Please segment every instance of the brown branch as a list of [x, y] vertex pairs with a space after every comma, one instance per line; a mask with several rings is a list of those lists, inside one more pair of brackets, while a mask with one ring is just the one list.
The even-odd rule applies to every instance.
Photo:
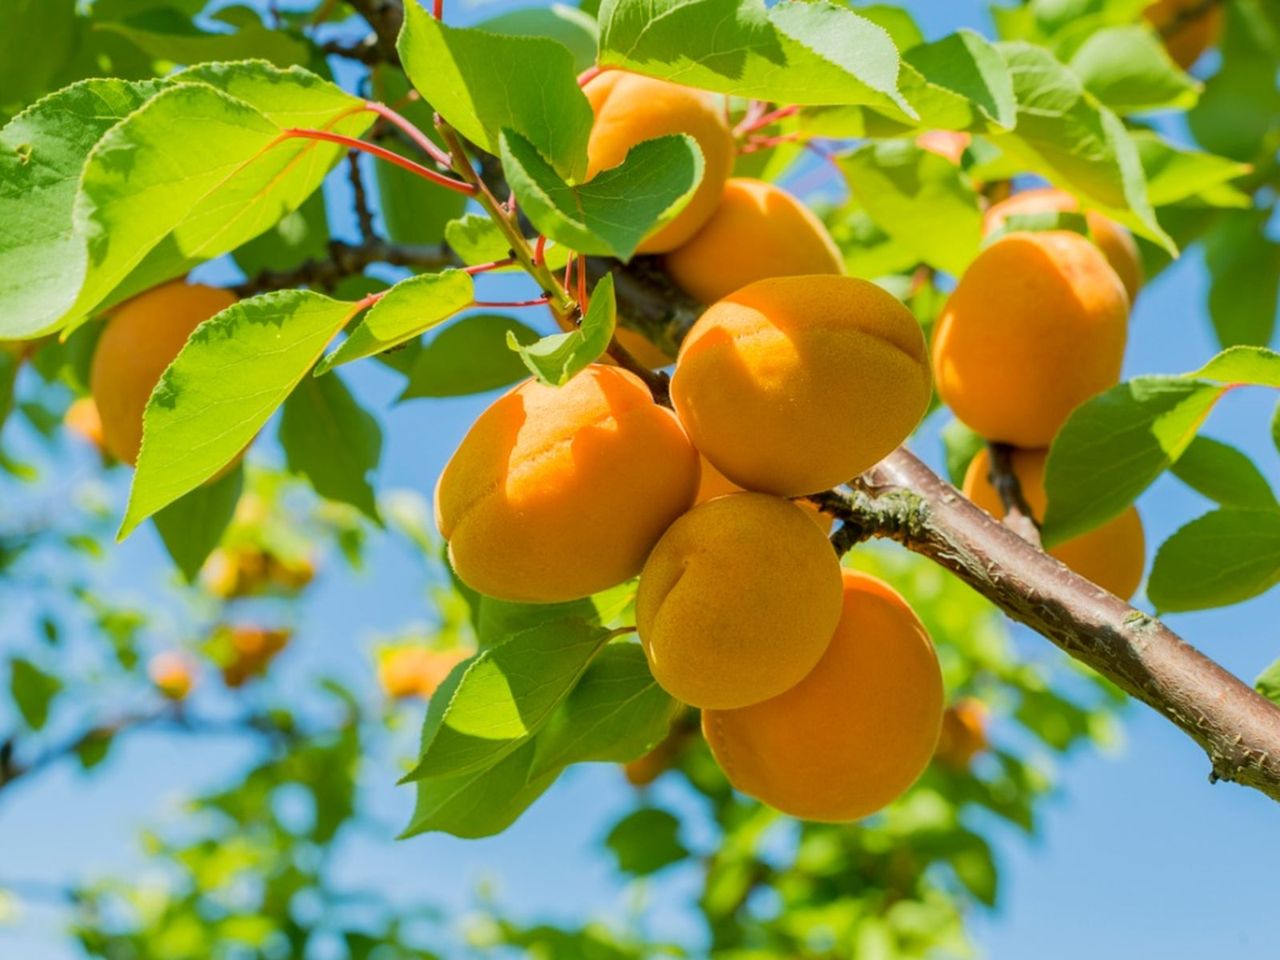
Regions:
[[365, 186], [358, 151], [350, 150], [347, 155], [348, 179], [353, 191], [353, 204], [362, 243], [367, 243], [375, 237], [374, 218]]
[[676, 356], [681, 341], [703, 310], [703, 306], [678, 289], [667, 277], [654, 258], [637, 258], [625, 266], [617, 261], [605, 258], [589, 257], [587, 261], [587, 274], [593, 285], [609, 272], [613, 274], [618, 305], [618, 323], [641, 334], [670, 357]]
[[376, 238], [356, 246], [338, 241], [330, 243], [328, 258], [309, 261], [291, 270], [264, 272], [235, 287], [237, 295], [245, 297], [268, 291], [304, 286], [331, 291], [345, 278], [362, 273], [370, 264], [379, 263], [430, 270], [459, 265], [460, 261], [444, 246], [420, 246], [393, 244]]
[[1005, 512], [1003, 523], [1025, 540], [1037, 547], [1041, 545], [1040, 528], [1025, 497], [1012, 465], [1013, 446], [1006, 444], [993, 442], [988, 444], [990, 463], [988, 478], [999, 498]]
[[396, 65], [400, 63], [396, 43], [404, 18], [404, 9], [402, 0], [349, 0], [350, 5], [373, 29], [376, 40], [374, 46], [382, 62]]

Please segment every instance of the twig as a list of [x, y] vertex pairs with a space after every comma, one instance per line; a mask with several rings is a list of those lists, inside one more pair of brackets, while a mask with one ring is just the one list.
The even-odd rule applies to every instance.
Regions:
[[375, 34], [370, 34], [359, 42], [352, 44], [347, 44], [337, 41], [328, 41], [321, 45], [322, 52], [327, 55], [337, 56], [373, 66], [383, 62], [384, 57]]
[[329, 255], [326, 259], [309, 261], [292, 270], [263, 272], [233, 289], [242, 298], [277, 289], [289, 289], [302, 286], [331, 291], [344, 279], [362, 273], [370, 264], [379, 263], [429, 270], [437, 270], [460, 264], [457, 258], [443, 246], [418, 246], [390, 244], [379, 239], [356, 245], [336, 241], [329, 244]]
[[372, 210], [370, 206], [359, 162], [359, 153], [354, 150], [350, 150], [347, 157], [348, 163], [348, 178], [353, 190], [354, 200], [353, 206], [356, 214], [359, 232], [362, 243], [367, 243], [375, 237], [374, 219]]
[[401, 0], [349, 0], [350, 6], [367, 21], [377, 37], [376, 47], [383, 62], [394, 65], [400, 63], [396, 42], [404, 17], [404, 9]]
[[1003, 523], [1025, 540], [1037, 547], [1041, 545], [1040, 528], [1026, 499], [1012, 465], [1013, 446], [1002, 443], [988, 443], [990, 464], [987, 478], [997, 493], [1005, 512]]

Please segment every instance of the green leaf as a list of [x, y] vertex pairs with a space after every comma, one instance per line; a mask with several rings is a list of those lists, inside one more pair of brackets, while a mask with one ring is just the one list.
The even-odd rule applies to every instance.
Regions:
[[605, 839], [605, 845], [613, 852], [619, 871], [632, 876], [648, 876], [688, 857], [691, 853], [679, 840], [680, 820], [668, 811], [656, 808], [646, 807], [633, 812], [616, 823]]
[[315, 48], [297, 35], [265, 27], [257, 17], [234, 32], [211, 32], [200, 29], [189, 15], [167, 8], [159, 8], [123, 21], [105, 21], [96, 25], [96, 29], [114, 33], [125, 38], [155, 59], [167, 63], [193, 64], [214, 61], [260, 59], [281, 67], [309, 64], [313, 59]]
[[525, 346], [540, 339], [536, 331], [512, 317], [490, 314], [478, 314], [466, 317], [444, 329], [429, 344], [419, 351], [408, 374], [409, 381], [399, 401], [424, 397], [458, 396], [485, 392], [507, 386], [525, 378], [527, 370], [521, 358], [508, 348], [508, 336]]
[[982, 239], [983, 219], [977, 195], [954, 164], [905, 140], [870, 142], [838, 160], [853, 196], [886, 233], [931, 266], [958, 277], [978, 252]]
[[236, 249], [233, 254], [234, 261], [249, 278], [267, 271], [285, 271], [292, 270], [311, 260], [323, 260], [329, 256], [330, 234], [323, 191], [318, 190], [305, 200], [297, 210], [287, 214], [264, 233]]
[[407, 75], [424, 98], [462, 135], [491, 154], [498, 154], [502, 130], [511, 129], [522, 135], [562, 178], [581, 180], [587, 169], [586, 146], [593, 120], [591, 107], [578, 85], [572, 55], [563, 45], [545, 38], [504, 36], [482, 30], [449, 27], [435, 20], [417, 3], [407, 3], [398, 48]]
[[613, 256], [624, 261], [630, 258], [644, 237], [676, 215], [695, 191], [703, 173], [703, 159], [695, 141], [686, 135], [665, 136], [640, 143], [630, 150], [622, 164], [601, 172], [585, 184], [568, 185], [542, 158], [532, 143], [512, 131], [503, 131], [501, 149], [504, 171], [525, 215], [542, 234], [582, 254]]
[[1204, 239], [1206, 263], [1210, 277], [1209, 312], [1219, 343], [1225, 347], [1240, 344], [1264, 345], [1270, 343], [1275, 332], [1280, 291], [1280, 245], [1268, 237], [1268, 225], [1271, 215], [1271, 209], [1253, 209], [1225, 212]]
[[382, 449], [382, 431], [376, 419], [361, 407], [337, 374], [322, 378], [304, 377], [285, 402], [279, 428], [279, 437], [288, 469], [306, 477], [314, 490], [322, 497], [354, 506], [375, 522], [380, 522], [375, 496], [368, 475], [377, 469]]
[[[553, 620], [512, 636], [503, 643], [485, 650], [459, 668], [444, 709], [428, 711], [419, 764], [406, 780], [446, 778], [491, 768], [535, 735], [576, 684], [591, 661], [610, 636], [606, 628], [577, 619]], [[447, 692], [442, 687], [436, 698]]]
[[474, 285], [470, 275], [461, 270], [448, 269], [437, 273], [422, 274], [401, 281], [381, 296], [364, 319], [348, 336], [339, 348], [324, 358], [314, 371], [318, 377], [339, 366], [390, 349], [413, 339], [471, 305], [474, 299]]
[[636, 584], [632, 580], [584, 599], [560, 603], [532, 604], [504, 601], [478, 594], [473, 594], [477, 638], [481, 648], [487, 648], [503, 642], [512, 635], [551, 623], [564, 620], [577, 620], [607, 626], [613, 625], [634, 600]]
[[208, 557], [218, 545], [232, 520], [244, 486], [243, 468], [239, 465], [226, 475], [191, 491], [154, 515], [154, 523], [169, 554], [187, 582], [194, 582]]
[[25, 658], [15, 657], [10, 660], [10, 691], [14, 702], [27, 726], [34, 730], [41, 730], [47, 721], [51, 703], [64, 686], [58, 677], [44, 671]]
[[1016, 125], [1017, 103], [1009, 70], [998, 50], [976, 32], [962, 30], [936, 41], [914, 47], [904, 54], [903, 92], [919, 114], [921, 124], [936, 129], [974, 130], [1009, 129]]
[[1085, 88], [1103, 103], [1122, 116], [1130, 114], [1162, 109], [1187, 110], [1195, 105], [1200, 86], [1170, 59], [1156, 34], [1147, 26], [1132, 25], [1102, 29], [1091, 34], [1072, 56], [1068, 64], [1081, 80]]
[[562, 386], [588, 365], [594, 362], [605, 353], [613, 337], [616, 321], [616, 307], [612, 274], [606, 274], [593, 291], [586, 314], [578, 328], [570, 332], [548, 336], [528, 346], [522, 345], [512, 331], [507, 336], [507, 346], [518, 355], [531, 372], [542, 382], [551, 386]]
[[1220, 381], [1233, 385], [1252, 385], [1280, 389], [1280, 353], [1259, 346], [1233, 346], [1212, 357], [1202, 368], [1187, 376], [1193, 376]]
[[510, 254], [509, 242], [492, 218], [483, 213], [467, 213], [450, 221], [444, 228], [444, 238], [449, 248], [467, 265], [472, 266], [506, 259]]
[[409, 825], [401, 835], [401, 839], [435, 831], [470, 839], [494, 835], [505, 829], [554, 782], [560, 771], [555, 770], [536, 778], [529, 776], [535, 745], [529, 742], [493, 766], [454, 776], [424, 779], [417, 782], [417, 802]]
[[643, 651], [637, 643], [623, 640], [608, 644], [594, 660], [562, 706], [547, 723], [537, 737], [537, 756], [533, 768], [536, 774], [580, 762], [626, 762], [644, 755], [666, 737], [681, 705], [662, 690], [653, 677]]
[[[343, 153], [340, 147], [311, 140], [279, 140], [287, 126], [323, 126], [341, 134], [358, 135], [369, 125], [369, 115], [356, 99], [301, 69], [282, 71], [260, 63], [185, 72], [184, 81], [156, 95], [110, 130], [94, 148], [85, 167], [76, 207], [76, 229], [88, 245], [88, 268], [83, 274], [67, 273], [66, 288], [79, 286], [79, 293], [65, 320], [76, 320], [90, 312], [150, 254], [161, 262], [153, 271], [162, 276], [194, 260], [216, 257], [254, 238], [301, 205]], [[219, 80], [231, 94], [206, 84]]]
[[31, 102], [44, 93], [73, 52], [77, 32], [75, 0], [6, 0], [0, 7], [0, 109], [11, 110]]
[[6, 347], [6, 343], [0, 342], [0, 428], [1, 430], [13, 405], [14, 389], [17, 376], [21, 363], [17, 355]]
[[268, 293], [239, 302], [199, 326], [157, 384], [144, 413], [144, 438], [120, 536], [127, 536], [141, 521], [205, 482], [241, 453], [320, 356], [324, 348], [361, 305], [334, 300], [310, 290], [288, 290]]
[[1265, 697], [1280, 705], [1280, 660], [1279, 658], [1259, 675], [1255, 682], [1255, 689]]
[[521, 36], [538, 36], [553, 40], [568, 48], [573, 58], [573, 69], [579, 74], [594, 64], [597, 45], [596, 21], [590, 16], [577, 8], [553, 2], [549, 7], [535, 7], [513, 10], [478, 24], [480, 28], [496, 33]]
[[1023, 43], [1000, 44], [999, 48], [1011, 73], [1018, 102], [1017, 126], [1011, 133], [994, 135], [993, 140], [1038, 173], [1079, 197], [1087, 207], [1095, 207], [1173, 253], [1177, 250], [1156, 220], [1147, 196], [1142, 167], [1137, 150], [1122, 121], [1084, 89], [1077, 77], [1043, 48]]
[[106, 79], [83, 81], [47, 97], [14, 118], [0, 132], [0, 218], [6, 227], [0, 233], [0, 339], [30, 337], [52, 328], [74, 301], [78, 289], [65, 278], [85, 272], [87, 253], [83, 243], [73, 232], [73, 213], [79, 177], [89, 151], [113, 125], [163, 88], [162, 83]]
[[899, 56], [887, 31], [848, 9], [825, 2], [782, 4], [767, 9], [762, 0], [604, 0], [600, 9], [600, 65], [613, 66], [707, 90], [783, 103], [810, 105], [870, 105], [884, 108], [892, 115], [914, 118], [914, 112], [898, 89]]
[[1206, 437], [1196, 436], [1171, 468], [1171, 472], [1194, 490], [1224, 506], [1267, 509], [1278, 506], [1275, 496], [1266, 478], [1250, 458], [1235, 447]]
[[1147, 588], [1148, 597], [1160, 612], [1188, 611], [1235, 604], [1261, 594], [1280, 582], [1280, 510], [1223, 508], [1205, 515], [1181, 528], [1162, 544], [1157, 552]]
[[1272, 417], [1271, 424], [1271, 432], [1273, 443], [1278, 451], [1280, 451], [1280, 403], [1278, 403]]
[[1137, 145], [1147, 180], [1149, 199], [1153, 205], [1159, 207], [1194, 198], [1208, 205], [1230, 207], [1249, 207], [1251, 202], [1249, 196], [1228, 182], [1250, 172], [1249, 165], [1211, 154], [1175, 146], [1152, 131], [1131, 131], [1131, 137]]
[[1222, 66], [1206, 83], [1198, 106], [1186, 116], [1197, 142], [1212, 152], [1243, 161], [1262, 159], [1268, 151], [1274, 155], [1274, 119], [1280, 111], [1280, 93], [1276, 81], [1276, 59], [1265, 40], [1267, 29], [1261, 22], [1265, 6], [1258, 0], [1234, 0], [1223, 5], [1225, 21], [1221, 46]]

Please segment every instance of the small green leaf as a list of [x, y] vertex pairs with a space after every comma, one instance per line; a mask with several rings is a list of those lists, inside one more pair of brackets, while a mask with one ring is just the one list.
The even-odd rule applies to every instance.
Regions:
[[562, 386], [588, 365], [594, 362], [605, 353], [613, 337], [616, 321], [616, 308], [612, 274], [606, 274], [593, 291], [586, 315], [577, 329], [570, 332], [548, 336], [528, 346], [522, 345], [512, 331], [507, 334], [507, 346], [518, 355], [531, 372], [542, 382], [551, 386]]
[[1265, 697], [1280, 706], [1280, 660], [1279, 658], [1259, 675], [1255, 682], [1255, 689]]
[[[551, 621], [512, 636], [503, 643], [485, 650], [455, 670], [451, 683], [436, 693], [424, 730], [419, 764], [406, 780], [449, 778], [491, 768], [535, 735], [580, 679], [590, 662], [609, 637], [608, 629], [576, 619]], [[443, 710], [435, 709], [435, 700], [448, 699]]]
[[471, 305], [474, 298], [474, 286], [471, 276], [460, 270], [449, 269], [438, 273], [422, 274], [399, 282], [383, 295], [337, 350], [326, 356], [316, 368], [315, 375], [321, 376], [338, 366], [390, 349], [413, 339]]
[[999, 227], [984, 236], [984, 246], [988, 246], [1009, 233], [1026, 232], [1065, 231], [1074, 232], [1089, 238], [1091, 234], [1086, 215], [1076, 211], [1066, 211], [1046, 210], [1029, 213], [1018, 213], [1003, 219]]
[[399, 401], [423, 397], [443, 397], [480, 393], [507, 386], [524, 378], [528, 372], [521, 358], [508, 348], [508, 338], [514, 338], [520, 345], [529, 345], [540, 339], [537, 332], [514, 318], [501, 315], [477, 314], [464, 318], [444, 329], [426, 346], [419, 351], [408, 374], [409, 381]]
[[503, 642], [511, 636], [550, 623], [563, 620], [577, 620], [593, 624], [612, 626], [633, 601], [636, 591], [635, 584], [632, 580], [584, 599], [560, 603], [532, 604], [504, 601], [479, 594], [472, 594], [472, 603], [475, 609], [475, 623], [478, 641], [481, 648], [491, 647]]
[[566, 183], [540, 156], [534, 145], [513, 131], [503, 131], [501, 149], [504, 170], [523, 211], [542, 234], [580, 253], [629, 259], [645, 236], [677, 214], [697, 188], [703, 173], [703, 159], [695, 141], [686, 135], [664, 136], [635, 145], [621, 165], [600, 173], [587, 183], [576, 186]]
[[1210, 275], [1209, 312], [1219, 343], [1225, 347], [1240, 344], [1264, 345], [1270, 343], [1274, 335], [1280, 298], [1280, 245], [1268, 237], [1271, 209], [1230, 211], [1222, 214], [1204, 239], [1206, 264]]
[[25, 658], [15, 657], [10, 660], [10, 691], [14, 702], [28, 727], [34, 730], [41, 730], [47, 721], [51, 704], [63, 687], [62, 681], [57, 677], [44, 671]]
[[1137, 146], [1147, 180], [1149, 199], [1154, 206], [1160, 207], [1193, 198], [1214, 206], [1231, 207], [1248, 207], [1251, 202], [1249, 196], [1228, 182], [1248, 174], [1251, 168], [1246, 164], [1211, 154], [1173, 145], [1154, 132], [1138, 130], [1130, 133]]
[[984, 221], [976, 193], [954, 164], [909, 142], [898, 140], [870, 142], [838, 160], [854, 198], [887, 234], [931, 266], [958, 277], [980, 249]]
[[153, 520], [164, 544], [175, 564], [188, 583], [194, 582], [209, 555], [217, 547], [232, 519], [243, 488], [243, 468], [238, 466], [225, 476], [196, 488], [154, 515]]
[[1185, 110], [1195, 105], [1200, 86], [1170, 59], [1158, 37], [1148, 26], [1132, 25], [1102, 29], [1092, 33], [1070, 58], [1069, 66], [1081, 79], [1087, 90], [1120, 115], [1163, 109]]
[[1228, 348], [1209, 360], [1203, 367], [1188, 376], [1215, 380], [1231, 385], [1253, 385], [1280, 389], [1280, 354], [1264, 347], [1242, 345]]
[[325, 346], [360, 307], [304, 289], [272, 292], [239, 302], [199, 326], [157, 384], [144, 413], [144, 438], [120, 536], [127, 536], [141, 521], [205, 482], [241, 453], [320, 356]]
[[493, 155], [499, 153], [501, 131], [508, 128], [523, 136], [562, 178], [580, 180], [586, 175], [586, 146], [593, 120], [591, 107], [578, 85], [572, 55], [562, 44], [540, 37], [501, 36], [484, 30], [449, 27], [437, 21], [417, 3], [407, 3], [398, 47], [407, 75], [424, 98], [462, 135]]
[[1280, 509], [1223, 508], [1200, 517], [1175, 532], [1157, 551], [1147, 589], [1149, 599], [1160, 612], [1188, 611], [1234, 604], [1264, 593], [1280, 581]]
[[468, 213], [449, 221], [444, 230], [444, 238], [449, 248], [467, 265], [483, 264], [505, 259], [511, 254], [508, 241], [492, 218], [482, 213]]
[[354, 506], [375, 522], [380, 522], [374, 493], [368, 475], [377, 469], [382, 449], [382, 432], [377, 420], [360, 406], [340, 378], [335, 374], [324, 378], [304, 377], [285, 402], [279, 428], [279, 437], [289, 470], [306, 477], [315, 491], [324, 498]]
[[1278, 506], [1275, 495], [1263, 474], [1248, 456], [1233, 446], [1198, 435], [1171, 467], [1171, 472], [1194, 490], [1224, 506], [1267, 509]]
[[647, 876], [687, 858], [691, 853], [679, 840], [680, 820], [666, 810], [647, 807], [635, 811], [622, 819], [611, 829], [604, 843], [613, 852], [619, 871], [632, 876]]

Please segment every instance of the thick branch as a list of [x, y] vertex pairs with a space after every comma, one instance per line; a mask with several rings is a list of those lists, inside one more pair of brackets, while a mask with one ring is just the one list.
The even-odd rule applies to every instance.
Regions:
[[404, 17], [404, 9], [402, 0], [349, 0], [350, 6], [366, 20], [374, 32], [376, 40], [374, 45], [381, 61], [391, 64], [399, 64], [399, 58], [396, 46], [396, 42]]
[[1173, 722], [1204, 749], [1212, 763], [1212, 779], [1229, 780], [1252, 787], [1280, 801], [1280, 709], [1154, 619], [1072, 572], [978, 508], [906, 450], [900, 449], [855, 482], [852, 497], [828, 493], [814, 499], [863, 535], [888, 536], [950, 570], [993, 603]]

